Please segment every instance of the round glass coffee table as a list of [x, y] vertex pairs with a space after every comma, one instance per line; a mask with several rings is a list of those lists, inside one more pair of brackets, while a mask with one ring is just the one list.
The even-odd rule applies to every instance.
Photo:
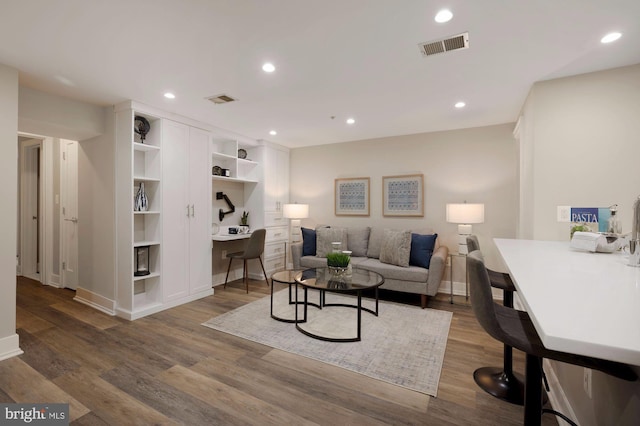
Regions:
[[[273, 319], [284, 322], [291, 323], [297, 322], [297, 305], [304, 303], [301, 301], [297, 302], [297, 296], [295, 302], [293, 299], [292, 289], [294, 288], [296, 283], [295, 278], [302, 271], [298, 270], [284, 270], [274, 273], [271, 277], [271, 287], [270, 314]], [[296, 318], [292, 319], [283, 317], [274, 313], [274, 283], [284, 284], [288, 285], [288, 305], [296, 304]], [[320, 303], [316, 304], [308, 301], [308, 304], [316, 307], [321, 308]], [[299, 321], [302, 322], [306, 321], [306, 315]]]
[[[315, 289], [320, 291], [320, 307], [335, 306], [353, 308], [357, 309], [357, 331], [355, 337], [340, 338], [325, 336], [315, 333], [301, 327], [298, 322], [298, 313], [296, 308], [296, 328], [305, 335], [322, 340], [336, 342], [353, 342], [361, 340], [362, 318], [361, 320], [362, 311], [366, 311], [378, 317], [378, 289], [384, 282], [384, 278], [380, 273], [354, 268], [351, 274], [336, 275], [327, 268], [311, 268], [298, 273], [295, 277], [296, 286], [295, 290], [295, 303], [298, 303], [298, 285], [302, 286], [304, 295], [302, 302], [305, 322], [307, 317], [308, 298], [308, 289]], [[334, 293], [355, 294], [357, 301], [356, 305], [344, 303], [326, 303], [326, 293]], [[375, 293], [375, 310], [362, 306], [362, 291], [373, 289]]]

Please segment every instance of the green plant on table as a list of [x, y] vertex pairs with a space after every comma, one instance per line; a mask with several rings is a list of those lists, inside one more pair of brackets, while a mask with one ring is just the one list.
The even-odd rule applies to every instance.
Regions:
[[327, 254], [327, 266], [332, 267], [337, 267], [346, 268], [349, 264], [350, 260], [350, 256], [346, 254], [339, 252], [332, 252]]
[[240, 224], [240, 225], [244, 226], [248, 226], [248, 220], [249, 212], [245, 211], [244, 211], [241, 217]]

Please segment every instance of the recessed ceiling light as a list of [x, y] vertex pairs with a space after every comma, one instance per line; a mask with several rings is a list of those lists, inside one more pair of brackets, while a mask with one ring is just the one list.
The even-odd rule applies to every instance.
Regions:
[[460, 101], [458, 102], [454, 105], [456, 108], [462, 108], [466, 106], [466, 103], [462, 101]]
[[168, 92], [164, 94], [164, 97], [170, 99], [175, 99], [175, 95], [173, 93], [169, 92]]
[[273, 130], [272, 130], [268, 133], [273, 136], [277, 135], [277, 131]]
[[266, 73], [271, 73], [275, 71], [275, 66], [271, 63], [264, 63], [262, 67], [263, 71], [268, 72]]
[[451, 11], [446, 9], [443, 9], [438, 12], [434, 18], [436, 22], [440, 23], [444, 23], [449, 21], [452, 19], [453, 15]]
[[351, 124], [350, 125], [355, 123], [355, 119], [352, 118], [348, 118], [346, 121], [347, 124]]
[[613, 32], [606, 35], [601, 39], [601, 43], [610, 43], [619, 39], [622, 35], [621, 33], [617, 32]]

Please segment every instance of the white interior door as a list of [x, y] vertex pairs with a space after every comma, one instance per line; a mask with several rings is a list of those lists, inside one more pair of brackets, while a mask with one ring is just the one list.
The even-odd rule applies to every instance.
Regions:
[[21, 154], [22, 158], [20, 186], [21, 207], [20, 222], [19, 263], [21, 275], [35, 280], [40, 281], [41, 242], [40, 223], [41, 218], [40, 209], [40, 151], [41, 141], [33, 139], [21, 143]]
[[61, 140], [61, 203], [62, 209], [61, 220], [61, 258], [62, 262], [61, 269], [61, 286], [76, 290], [78, 283], [78, 202], [77, 196], [78, 186], [78, 143], [75, 141]]
[[188, 188], [191, 207], [189, 226], [189, 281], [191, 294], [211, 289], [212, 285], [212, 249], [210, 233], [211, 211], [211, 198], [212, 194], [211, 187], [211, 178], [209, 162], [209, 133], [203, 130], [195, 128], [190, 128], [189, 151], [189, 177]]

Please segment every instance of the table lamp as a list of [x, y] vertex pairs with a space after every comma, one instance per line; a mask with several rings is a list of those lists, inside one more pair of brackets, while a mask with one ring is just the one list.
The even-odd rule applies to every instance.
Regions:
[[446, 204], [446, 221], [449, 223], [458, 223], [458, 253], [467, 255], [468, 251], [466, 239], [468, 235], [472, 234], [472, 226], [471, 224], [484, 222], [484, 204], [472, 204], [463, 203], [459, 204]]
[[283, 217], [286, 218], [291, 219], [290, 223], [291, 229], [290, 236], [291, 234], [291, 242], [294, 243], [302, 241], [301, 230], [301, 223], [300, 219], [304, 218], [308, 218], [309, 214], [309, 204], [285, 204], [283, 207]]

